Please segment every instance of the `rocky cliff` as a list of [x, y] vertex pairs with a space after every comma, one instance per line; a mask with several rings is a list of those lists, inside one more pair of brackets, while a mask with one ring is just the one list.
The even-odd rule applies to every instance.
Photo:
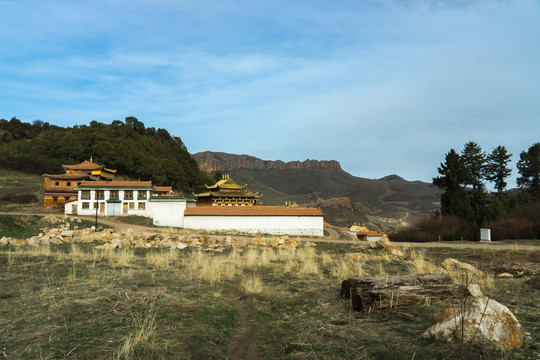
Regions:
[[275, 161], [264, 160], [248, 155], [236, 155], [218, 152], [213, 152], [208, 151], [191, 155], [196, 159], [200, 169], [208, 173], [218, 171], [222, 172], [238, 169], [261, 170], [277, 170], [300, 169], [310, 169], [314, 168], [327, 169], [333, 168], [337, 169], [341, 169], [340, 163], [334, 160], [324, 161], [312, 160], [284, 162], [279, 160]]

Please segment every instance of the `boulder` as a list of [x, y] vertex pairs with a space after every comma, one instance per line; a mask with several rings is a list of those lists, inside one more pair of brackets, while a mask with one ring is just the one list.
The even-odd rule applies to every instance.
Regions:
[[61, 232], [60, 235], [64, 237], [73, 237], [74, 233], [74, 231], [72, 230], [65, 230]]
[[447, 341], [459, 341], [462, 335], [461, 326], [463, 326], [463, 341], [467, 343], [481, 343], [490, 344], [500, 350], [506, 351], [521, 347], [523, 344], [525, 333], [518, 320], [510, 311], [507, 307], [492, 299], [485, 297], [472, 299], [464, 312], [458, 311], [455, 308], [447, 309], [434, 315], [434, 319], [441, 321], [426, 330], [422, 336], [425, 338], [434, 338]]
[[477, 275], [482, 277], [482, 272], [472, 265], [459, 261], [453, 258], [447, 258], [442, 262], [441, 266], [445, 269], [450, 272], [458, 273], [462, 273], [472, 278], [472, 277]]
[[369, 248], [374, 249], [382, 249], [389, 245], [390, 243], [388, 239], [389, 238], [383, 237], [382, 239], [375, 241], [368, 241]]
[[395, 259], [404, 259], [405, 257], [405, 255], [398, 247], [394, 246], [385, 246], [382, 250], [390, 255]]

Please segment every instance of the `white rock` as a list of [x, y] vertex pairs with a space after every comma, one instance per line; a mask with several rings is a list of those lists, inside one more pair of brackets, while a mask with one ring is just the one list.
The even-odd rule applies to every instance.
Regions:
[[432, 326], [425, 331], [422, 336], [425, 338], [434, 338], [450, 342], [458, 340], [461, 336], [461, 322], [463, 321], [463, 341], [469, 343], [477, 342], [490, 344], [499, 349], [505, 351], [521, 347], [523, 343], [525, 333], [518, 320], [510, 311], [507, 307], [492, 299], [485, 297], [472, 299], [469, 305], [464, 313], [457, 312], [455, 316], [448, 317], [441, 322]]
[[483, 294], [482, 293], [479, 285], [477, 284], [470, 284], [467, 288], [471, 296], [478, 298], [483, 298]]
[[185, 249], [188, 245], [182, 242], [179, 242], [176, 246], [177, 249]]
[[61, 232], [60, 235], [64, 237], [73, 237], [74, 233], [74, 231], [72, 230], [65, 230]]

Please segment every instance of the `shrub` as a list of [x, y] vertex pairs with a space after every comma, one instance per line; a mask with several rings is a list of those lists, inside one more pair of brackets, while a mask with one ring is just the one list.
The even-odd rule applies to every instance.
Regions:
[[446, 217], [436, 218], [426, 218], [421, 220], [413, 226], [401, 229], [396, 232], [389, 235], [390, 241], [403, 242], [430, 242], [442, 240], [461, 240], [466, 229], [466, 224], [456, 216], [447, 216]]

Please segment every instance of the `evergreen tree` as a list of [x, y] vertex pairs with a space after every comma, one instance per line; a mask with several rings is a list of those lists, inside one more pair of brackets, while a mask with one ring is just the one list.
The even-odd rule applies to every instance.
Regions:
[[499, 146], [493, 150], [491, 154], [489, 154], [487, 158], [486, 173], [486, 179], [493, 182], [498, 193], [502, 193], [507, 186], [506, 180], [511, 174], [512, 170], [508, 168], [508, 164], [512, 155], [507, 150], [505, 146]]
[[469, 141], [471, 142], [466, 143], [462, 152], [461, 155], [465, 168], [468, 174], [467, 179], [467, 184], [472, 186], [474, 190], [478, 190], [483, 188], [483, 180], [485, 176], [486, 158], [486, 154], [482, 150], [480, 146], [475, 142]]
[[540, 143], [536, 143], [529, 148], [527, 152], [523, 151], [520, 155], [520, 159], [517, 164], [518, 171], [521, 176], [517, 180], [518, 186], [526, 191], [530, 196], [533, 201], [540, 200]]
[[472, 213], [467, 193], [465, 189], [469, 176], [462, 158], [453, 148], [445, 157], [445, 162], [438, 167], [438, 171], [441, 176], [434, 178], [432, 183], [445, 191], [441, 196], [441, 212], [443, 216], [454, 215], [464, 219], [470, 219]]
[[473, 214], [473, 218], [466, 219], [470, 221], [472, 220], [481, 225], [484, 221], [485, 215], [485, 208], [488, 202], [484, 182], [486, 171], [486, 154], [482, 150], [480, 146], [475, 142], [469, 141], [471, 142], [466, 143], [461, 155], [467, 174], [467, 184], [473, 187], [470, 191], [468, 191], [470, 204]]

